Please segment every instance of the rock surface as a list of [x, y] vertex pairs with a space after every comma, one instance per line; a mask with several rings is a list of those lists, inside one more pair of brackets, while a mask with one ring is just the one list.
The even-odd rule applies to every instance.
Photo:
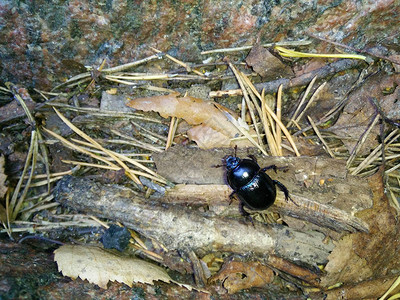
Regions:
[[[192, 61], [208, 58], [201, 51], [217, 48], [253, 45], [258, 36], [261, 42], [272, 42], [306, 38], [308, 33], [323, 37], [361, 49], [381, 43], [385, 45], [396, 43], [395, 38], [399, 28], [393, 17], [400, 12], [400, 3], [392, 0], [364, 1], [290, 1], [256, 1], [252, 0], [210, 1], [179, 0], [175, 1], [132, 1], [112, 0], [96, 2], [86, 0], [60, 1], [22, 1], [10, 0], [0, 2], [0, 80], [12, 82], [43, 89], [54, 86], [54, 82], [61, 82], [71, 75], [69, 69], [77, 70], [76, 65], [93, 65], [98, 66], [105, 57], [110, 67], [133, 61], [153, 53], [149, 46], [165, 51], [183, 60]], [[317, 50], [326, 51], [334, 51], [325, 44]]]

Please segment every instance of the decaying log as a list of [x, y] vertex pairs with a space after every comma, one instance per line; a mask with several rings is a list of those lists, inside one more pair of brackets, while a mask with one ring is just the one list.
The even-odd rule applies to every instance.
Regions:
[[[277, 202], [269, 209], [285, 215], [305, 220], [311, 223], [340, 232], [344, 230], [352, 232], [359, 231], [368, 232], [368, 227], [365, 222], [355, 217], [357, 213], [372, 206], [372, 192], [366, 179], [347, 174], [344, 161], [322, 157], [261, 157], [252, 149], [238, 151], [237, 156], [244, 158], [250, 154], [255, 155], [261, 167], [272, 165], [280, 167], [285, 167], [285, 171], [267, 172], [271, 177], [278, 180], [286, 186], [297, 205], [283, 200], [281, 192], [277, 195]], [[224, 167], [216, 168], [215, 165], [222, 165], [224, 156], [234, 154], [232, 149], [218, 149], [213, 151], [182, 147], [174, 147], [163, 153], [153, 155], [157, 168], [158, 173], [173, 182], [189, 184], [185, 187], [178, 187], [166, 194], [169, 201], [178, 201], [183, 199], [210, 202], [214, 200], [226, 199], [231, 191], [228, 187], [224, 188], [225, 180]], [[216, 185], [212, 187], [202, 186], [200, 185]], [[185, 196], [185, 189], [189, 190]]]
[[116, 185], [104, 185], [87, 179], [65, 176], [58, 184], [55, 195], [56, 201], [80, 211], [120, 222], [144, 235], [161, 243], [169, 250], [178, 250], [187, 252], [199, 250], [222, 251], [244, 254], [251, 253], [258, 257], [264, 257], [271, 254], [293, 261], [301, 262], [310, 265], [327, 263], [327, 256], [333, 248], [333, 242], [324, 242], [324, 235], [316, 231], [307, 231], [303, 232], [279, 225], [271, 225], [267, 226], [255, 223], [253, 227], [249, 222], [243, 222], [243, 218], [229, 219], [211, 215], [206, 212], [177, 205], [171, 205], [152, 200], [142, 198], [128, 188]]
[[[339, 232], [344, 231], [354, 232], [359, 231], [364, 232], [368, 232], [368, 225], [362, 220], [350, 214], [345, 211], [329, 205], [322, 204], [304, 197], [292, 193], [291, 197], [293, 201], [285, 201], [284, 193], [278, 193], [274, 205], [268, 210], [293, 217], [302, 220], [310, 222], [321, 227], [325, 227]], [[180, 204], [195, 205], [199, 206], [204, 205], [211, 206], [216, 205], [223, 206], [223, 212], [220, 212], [221, 215], [238, 215], [239, 211], [236, 205], [229, 205], [229, 194], [233, 191], [226, 185], [192, 185], [178, 184], [173, 189], [169, 189], [162, 200], [169, 203]]]

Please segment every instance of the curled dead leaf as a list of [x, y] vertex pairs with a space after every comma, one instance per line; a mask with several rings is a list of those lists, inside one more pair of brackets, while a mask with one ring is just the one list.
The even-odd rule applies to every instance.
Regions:
[[254, 287], [262, 287], [269, 283], [273, 282], [274, 276], [274, 272], [268, 267], [264, 265], [259, 262], [245, 262], [229, 261], [223, 265], [220, 271], [209, 279], [209, 282], [221, 281], [224, 288], [231, 294], [235, 293], [243, 289], [248, 289]]

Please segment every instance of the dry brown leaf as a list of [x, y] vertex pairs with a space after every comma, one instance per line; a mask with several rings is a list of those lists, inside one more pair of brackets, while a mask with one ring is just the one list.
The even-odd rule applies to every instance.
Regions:
[[284, 77], [292, 77], [294, 74], [290, 67], [281, 62], [278, 58], [273, 55], [266, 49], [260, 45], [255, 45], [250, 52], [246, 58], [246, 63], [253, 68], [254, 71], [256, 72], [266, 80], [274, 80], [278, 78]]
[[180, 284], [172, 280], [165, 270], [155, 265], [142, 260], [128, 257], [119, 256], [96, 246], [64, 245], [54, 251], [55, 255], [54, 260], [57, 262], [59, 271], [65, 276], [75, 279], [79, 277], [84, 280], [87, 279], [90, 283], [94, 283], [103, 288], [106, 289], [109, 281], [117, 281], [126, 284], [131, 287], [134, 282], [153, 284], [153, 282], [158, 280], [166, 282], [173, 282], [186, 287], [191, 291], [191, 286]]
[[4, 156], [0, 156], [0, 198], [3, 198], [5, 194], [7, 191], [7, 185], [6, 187], [5, 182], [7, 178], [7, 177], [4, 172], [5, 159]]
[[229, 261], [223, 265], [220, 271], [209, 279], [209, 282], [221, 281], [223, 284], [223, 286], [230, 294], [235, 293], [243, 289], [248, 289], [254, 287], [263, 287], [267, 284], [272, 282], [274, 278], [274, 272], [268, 267], [258, 262], [245, 262]]
[[[163, 118], [172, 117], [183, 118], [188, 123], [192, 125], [197, 125], [201, 124], [204, 126], [197, 128], [196, 134], [192, 135], [194, 138], [198, 138], [198, 143], [200, 147], [210, 148], [215, 147], [223, 147], [232, 146], [232, 144], [227, 145], [227, 141], [239, 134], [237, 129], [226, 117], [220, 110], [216, 108], [212, 102], [206, 101], [201, 99], [188, 96], [178, 97], [178, 94], [171, 94], [163, 96], [157, 96], [145, 98], [137, 98], [130, 101], [127, 105], [138, 110], [147, 111], [157, 111]], [[211, 129], [219, 133], [218, 135], [213, 135], [216, 139], [203, 139], [203, 137], [207, 135], [210, 129]], [[200, 129], [204, 130], [204, 132], [200, 133]], [[231, 110], [230, 114], [234, 114]]]
[[349, 235], [340, 240], [328, 258], [329, 261], [325, 268], [326, 274], [322, 279], [321, 284], [326, 287], [339, 283], [345, 284], [341, 289], [346, 289], [346, 284], [351, 285], [356, 283], [374, 279], [378, 279], [391, 274], [391, 270], [398, 270], [400, 267], [399, 255], [400, 243], [398, 238], [400, 230], [395, 209], [390, 206], [387, 198], [384, 193], [384, 188], [381, 171], [369, 178], [369, 184], [373, 192], [373, 198], [374, 204], [373, 208], [364, 210], [357, 215], [368, 223], [370, 231], [369, 233], [357, 233]]
[[190, 139], [196, 142], [200, 149], [210, 149], [220, 147], [230, 147], [231, 143], [230, 138], [223, 134], [205, 125], [199, 125], [187, 130], [187, 134]]
[[[376, 98], [384, 113], [390, 118], [395, 119], [399, 119], [399, 103], [397, 99], [400, 92], [400, 88], [396, 88], [392, 94], [386, 95], [384, 92], [400, 84], [400, 75], [394, 74], [389, 76], [381, 73], [369, 77], [361, 87], [350, 95], [348, 104], [344, 108], [337, 121], [329, 130], [343, 138], [342, 140], [350, 153], [360, 138], [365, 132], [370, 125], [376, 114], [376, 110], [368, 98]], [[379, 125], [376, 125], [369, 135], [359, 154], [369, 153], [370, 149], [375, 148], [378, 144]]]

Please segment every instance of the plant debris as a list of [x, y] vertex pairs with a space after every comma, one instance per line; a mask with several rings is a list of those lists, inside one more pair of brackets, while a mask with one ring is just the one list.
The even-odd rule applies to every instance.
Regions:
[[[154, 111], [159, 112], [161, 116], [165, 118], [170, 117], [182, 118], [191, 125], [199, 125], [189, 130], [187, 135], [192, 139], [203, 149], [208, 149], [218, 147], [233, 147], [236, 143], [231, 143], [231, 139], [239, 134], [238, 129], [230, 122], [227, 119], [223, 113], [215, 107], [213, 102], [207, 102], [201, 99], [189, 96], [178, 97], [178, 94], [169, 94], [171, 95], [148, 97], [150, 98], [137, 98], [129, 101], [127, 105], [138, 110], [147, 111]], [[236, 114], [225, 107], [224, 109], [227, 113], [234, 116]]]
[[[244, 53], [232, 54], [236, 49], [217, 49], [201, 62], [190, 63], [151, 47], [154, 54], [137, 61], [109, 68], [105, 58], [97, 68], [75, 65], [82, 73], [70, 78], [50, 92], [33, 91], [8, 83], [0, 89], [7, 103], [0, 108], [2, 134], [0, 140], [0, 218], [3, 230], [11, 239], [32, 240], [28, 236], [38, 236], [58, 244], [78, 241], [86, 245], [65, 245], [54, 252], [61, 273], [74, 279], [80, 277], [105, 288], [114, 286], [112, 280], [136, 287], [140, 282], [152, 285], [159, 280], [169, 283], [190, 282], [213, 294], [270, 293], [275, 299], [293, 292], [296, 296], [335, 299], [341, 294], [351, 298], [383, 296], [398, 276], [398, 198], [400, 194], [398, 109], [399, 77], [390, 60], [375, 64], [370, 57], [356, 54], [312, 54], [311, 46], [298, 52], [280, 45], [269, 45], [271, 52], [260, 45], [253, 47], [243, 63]], [[254, 156], [261, 167], [277, 165], [277, 172], [268, 175], [286, 186], [294, 202], [285, 202], [283, 193], [278, 190], [275, 204], [265, 211], [252, 211], [253, 226], [241, 216], [225, 180], [224, 156], [231, 155], [236, 144], [238, 157]], [[106, 246], [121, 250], [119, 254], [89, 244], [100, 245], [100, 227], [109, 228]], [[173, 289], [174, 296], [186, 289], [164, 283], [160, 289]], [[303, 57], [318, 57], [318, 63], [307, 61]], [[231, 53], [228, 58], [217, 55], [224, 51]], [[378, 285], [375, 292], [371, 290], [372, 282]], [[78, 236], [71, 236], [71, 228], [76, 230]], [[114, 230], [124, 228], [119, 237]], [[361, 287], [369, 291], [362, 294]], [[327, 64], [323, 57], [331, 59]]]
[[264, 287], [270, 283], [274, 280], [274, 272], [268, 267], [264, 265], [259, 262], [247, 262], [229, 261], [224, 264], [219, 271], [219, 272], [209, 279], [209, 283], [220, 281], [224, 288], [231, 294], [235, 293], [243, 289], [246, 289], [260, 287]]

